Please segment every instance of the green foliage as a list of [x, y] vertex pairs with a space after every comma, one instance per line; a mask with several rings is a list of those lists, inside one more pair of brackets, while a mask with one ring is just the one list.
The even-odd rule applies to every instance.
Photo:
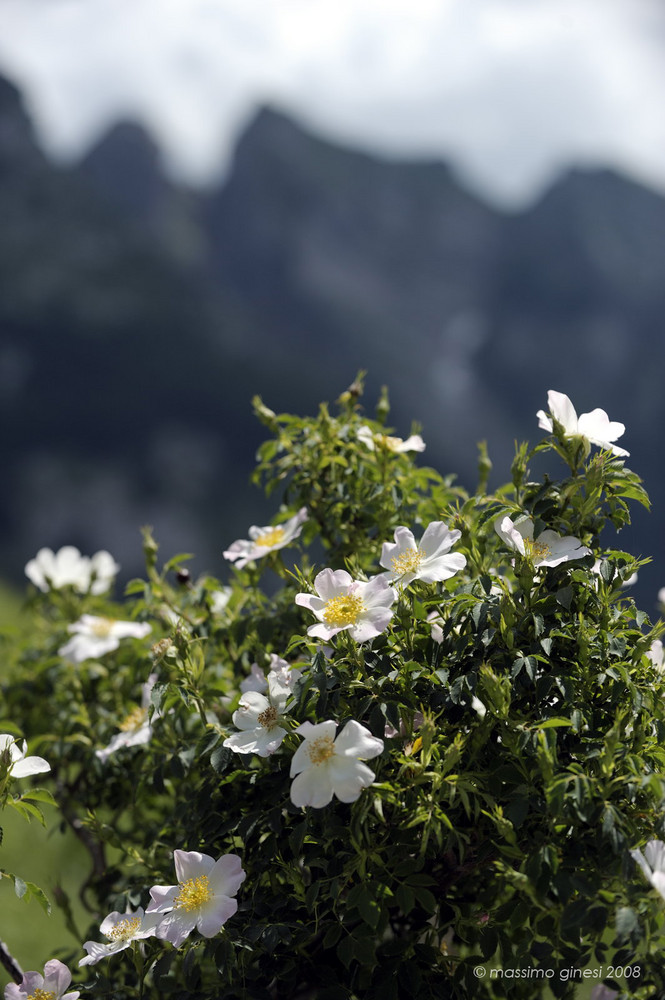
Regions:
[[[396, 447], [384, 426], [389, 402], [382, 395], [374, 422], [361, 414], [362, 377], [339, 399], [337, 416], [325, 405], [313, 419], [273, 413], [258, 399], [254, 408], [272, 435], [259, 449], [256, 481], [283, 494], [278, 524], [306, 506], [308, 519], [294, 543], [234, 571], [228, 604], [221, 608], [218, 580], [191, 580], [184, 555], [159, 566], [157, 545], [145, 530], [146, 579], [130, 583], [124, 605], [67, 588], [31, 596], [32, 628], [16, 644], [3, 685], [4, 726], [48, 759], [53, 770], [39, 779], [46, 792], [7, 780], [4, 804], [39, 820], [41, 803], [53, 800], [90, 855], [90, 868], [81, 878], [81, 897], [92, 915], [87, 938], [100, 941], [99, 923], [109, 911], [148, 905], [150, 886], [174, 884], [173, 850], [239, 855], [247, 876], [238, 893], [238, 912], [210, 939], [193, 932], [179, 949], [154, 936], [84, 970], [88, 996], [257, 999], [317, 997], [321, 1000], [536, 997], [543, 980], [478, 976], [474, 969], [551, 970], [639, 966], [640, 976], [616, 980], [624, 998], [662, 996], [662, 903], [630, 857], [630, 850], [662, 835], [665, 788], [665, 680], [649, 652], [659, 632], [621, 589], [640, 563], [625, 552], [606, 548], [604, 529], [627, 524], [630, 500], [648, 504], [640, 479], [607, 451], [595, 453], [556, 432], [533, 448], [518, 446], [510, 484], [490, 495], [485, 490], [490, 463], [484, 447], [480, 454], [481, 492], [472, 496]], [[312, 590], [317, 570], [344, 569], [361, 582], [380, 572], [381, 547], [401, 525], [419, 535], [436, 520], [457, 531], [466, 566], [442, 582], [399, 584], [390, 625], [369, 641], [357, 643], [346, 630], [323, 643], [307, 632], [313, 614], [293, 599]], [[358, 721], [384, 748], [369, 764], [376, 779], [351, 802], [299, 808], [291, 800], [291, 761], [302, 741], [297, 724]], [[286, 705], [286, 738], [273, 754], [237, 753], [225, 744], [252, 663], [267, 671], [274, 657], [285, 658], [302, 673]], [[74, 664], [61, 654], [71, 624], [84, 613], [151, 623], [151, 637], [122, 639], [118, 648]], [[98, 756], [141, 701], [143, 686], [152, 673], [150, 742]], [[590, 552], [552, 566], [538, 561], [538, 536], [547, 529], [578, 539]], [[520, 555], [496, 533], [496, 521], [532, 519], [536, 542]], [[568, 466], [560, 479], [530, 480], [529, 464], [543, 452], [556, 452]], [[574, 997], [575, 981], [557, 976], [546, 981], [556, 997]], [[268, 596], [260, 582], [266, 568], [279, 580]], [[38, 889], [13, 875], [17, 892], [40, 896]]]

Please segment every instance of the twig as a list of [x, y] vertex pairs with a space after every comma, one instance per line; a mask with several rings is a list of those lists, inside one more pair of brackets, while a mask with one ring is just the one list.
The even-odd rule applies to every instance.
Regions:
[[17, 961], [13, 957], [8, 950], [5, 944], [0, 939], [0, 962], [15, 982], [20, 985], [23, 980], [23, 972]]

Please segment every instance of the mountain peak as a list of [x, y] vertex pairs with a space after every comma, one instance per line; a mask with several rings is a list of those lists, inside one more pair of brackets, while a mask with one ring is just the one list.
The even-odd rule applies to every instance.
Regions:
[[147, 131], [137, 123], [125, 121], [114, 125], [87, 155], [78, 167], [80, 173], [87, 177], [107, 200], [141, 214], [150, 214], [163, 195], [166, 186], [157, 145]]

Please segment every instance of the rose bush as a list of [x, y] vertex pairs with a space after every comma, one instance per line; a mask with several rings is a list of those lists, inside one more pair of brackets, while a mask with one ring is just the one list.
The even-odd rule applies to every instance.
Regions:
[[[248, 530], [249, 541], [219, 540], [229, 562], [229, 580], [191, 579], [183, 555], [159, 565], [156, 541], [145, 530], [146, 579], [132, 581], [121, 604], [66, 574], [32, 588], [30, 632], [10, 650], [2, 692], [1, 805], [38, 819], [42, 802], [52, 801], [90, 853], [80, 889], [91, 923], [81, 941], [64, 940], [59, 954], [83, 997], [259, 1000], [540, 997], [542, 980], [478, 976], [473, 969], [631, 968], [638, 972], [607, 983], [625, 998], [663, 996], [661, 865], [665, 787], [665, 675], [654, 654], [660, 631], [621, 588], [641, 563], [615, 546], [613, 533], [629, 523], [629, 502], [648, 503], [639, 478], [625, 467], [626, 452], [613, 445], [621, 426], [575, 410], [563, 394], [550, 392], [550, 413], [537, 414], [546, 439], [517, 449], [509, 485], [487, 492], [488, 457], [481, 451], [479, 488], [471, 496], [450, 477], [414, 464], [425, 443], [415, 432], [403, 442], [386, 431], [387, 397], [382, 396], [374, 422], [362, 411], [358, 381], [339, 401], [337, 416], [325, 405], [314, 419], [275, 414], [257, 399], [255, 410], [272, 435], [261, 447], [255, 480], [282, 497], [273, 525]], [[24, 739], [49, 762], [37, 788], [16, 779], [25, 758]], [[17, 971], [6, 954], [10, 997], [22, 996], [47, 977]], [[551, 977], [547, 984], [556, 997], [574, 997], [575, 980]], [[535, 456], [549, 457], [551, 469], [540, 481], [528, 469]], [[15, 875], [16, 892], [44, 897]], [[59, 992], [71, 981], [57, 964]], [[280, 584], [263, 590], [264, 573]]]

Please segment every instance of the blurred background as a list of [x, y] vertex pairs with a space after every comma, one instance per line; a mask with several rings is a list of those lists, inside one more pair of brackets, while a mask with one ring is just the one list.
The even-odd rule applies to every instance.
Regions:
[[164, 555], [197, 552], [197, 567], [225, 576], [222, 551], [252, 523], [267, 523], [275, 508], [247, 483], [256, 447], [266, 435], [250, 413], [253, 393], [277, 411], [314, 412], [320, 399], [335, 399], [361, 367], [368, 370], [366, 404], [370, 416], [381, 385], [390, 385], [392, 426], [405, 438], [417, 419], [428, 447], [423, 460], [475, 488], [476, 440], [487, 438], [496, 485], [508, 478], [514, 439], [539, 439], [535, 416], [551, 387], [569, 394], [580, 413], [599, 406], [625, 425], [629, 465], [645, 479], [655, 510], [608, 543], [655, 559], [641, 574], [635, 596], [653, 614], [658, 588], [665, 584], [665, 473], [662, 458], [665, 281], [665, 8], [660, 0], [114, 0], [0, 0], [0, 399], [3, 488], [0, 492], [0, 578], [21, 583], [24, 563], [42, 546], [110, 549], [128, 576], [141, 571], [139, 525], [153, 524]]

